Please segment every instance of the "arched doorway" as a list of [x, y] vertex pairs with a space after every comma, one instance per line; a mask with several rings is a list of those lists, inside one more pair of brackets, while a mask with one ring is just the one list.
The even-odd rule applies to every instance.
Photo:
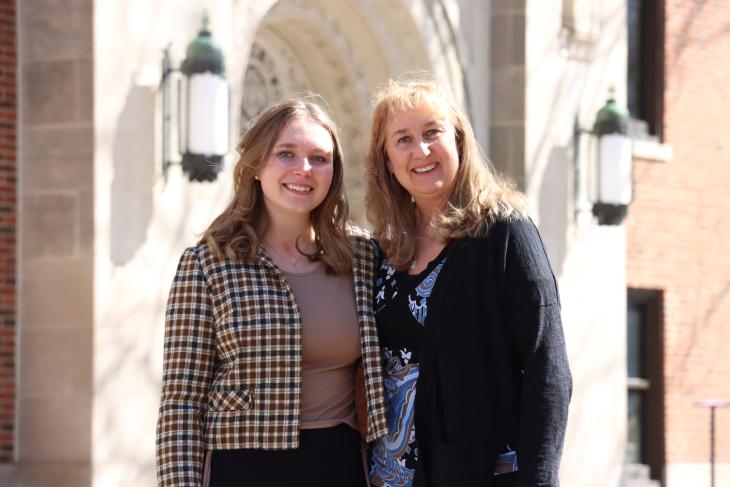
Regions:
[[367, 144], [370, 102], [373, 88], [406, 71], [433, 70], [440, 76], [449, 64], [434, 69], [434, 59], [445, 60], [438, 52], [444, 45], [429, 43], [428, 21], [419, 21], [401, 2], [353, 0], [279, 0], [261, 18], [252, 43], [243, 81], [239, 121], [244, 124], [270, 102], [304, 90], [321, 94], [327, 101], [341, 131], [347, 164], [345, 175], [352, 218], [365, 223], [363, 204], [364, 188], [361, 162]]

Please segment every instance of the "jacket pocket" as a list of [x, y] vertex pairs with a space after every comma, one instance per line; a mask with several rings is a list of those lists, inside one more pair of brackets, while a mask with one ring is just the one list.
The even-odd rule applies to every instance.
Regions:
[[231, 391], [212, 391], [209, 395], [209, 410], [214, 411], [243, 411], [252, 409], [254, 405], [254, 397], [253, 390], [249, 389], [242, 389]]

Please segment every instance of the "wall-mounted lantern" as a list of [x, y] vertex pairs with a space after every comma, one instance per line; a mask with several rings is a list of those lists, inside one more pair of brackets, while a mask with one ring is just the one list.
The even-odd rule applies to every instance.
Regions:
[[627, 127], [629, 118], [627, 110], [618, 106], [612, 93], [605, 105], [598, 111], [592, 130], [580, 129], [577, 117], [574, 132], [574, 166], [576, 185], [575, 193], [578, 194], [577, 186], [580, 181], [579, 146], [578, 141], [583, 132], [596, 137], [598, 141], [595, 172], [595, 195], [591, 210], [600, 225], [619, 225], [627, 214], [633, 196], [632, 187], [632, 140], [627, 134]]
[[[222, 168], [222, 158], [228, 151], [229, 93], [227, 80], [224, 76], [224, 61], [222, 51], [213, 39], [208, 28], [208, 15], [204, 12], [198, 36], [187, 47], [186, 56], [179, 70], [184, 75], [178, 84], [177, 112], [178, 116], [178, 152], [182, 153], [181, 166], [191, 181], [214, 181]], [[170, 157], [171, 129], [172, 124], [170, 75], [176, 71], [172, 66], [168, 48], [164, 52], [162, 65], [163, 71], [162, 81], [163, 141], [163, 171], [165, 175], [170, 165], [174, 163]]]

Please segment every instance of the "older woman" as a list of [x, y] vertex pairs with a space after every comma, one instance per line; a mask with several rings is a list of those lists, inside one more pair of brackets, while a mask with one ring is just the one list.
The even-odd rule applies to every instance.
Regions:
[[537, 229], [527, 217], [524, 197], [492, 172], [480, 152], [468, 120], [448, 94], [432, 81], [405, 80], [392, 83], [376, 96], [367, 166], [367, 211], [384, 254], [375, 287], [375, 311], [385, 366], [387, 435], [375, 442], [371, 452], [371, 482], [377, 486], [493, 486], [558, 487], [558, 473], [571, 391], [571, 379], [564, 342], [557, 285]]
[[[197, 245], [183, 252], [169, 296], [165, 328], [163, 384], [157, 435], [158, 485], [199, 487], [316, 485], [321, 487], [364, 486], [366, 481], [358, 427], [370, 441], [386, 433], [377, 335], [372, 312], [372, 282], [376, 266], [376, 248], [368, 235], [347, 224], [347, 204], [343, 191], [343, 160], [336, 128], [323, 107], [309, 99], [293, 99], [268, 107], [254, 120], [238, 144], [240, 159], [235, 169], [235, 191], [230, 205], [213, 221]], [[355, 403], [356, 365], [363, 364], [367, 415], [356, 417]]]

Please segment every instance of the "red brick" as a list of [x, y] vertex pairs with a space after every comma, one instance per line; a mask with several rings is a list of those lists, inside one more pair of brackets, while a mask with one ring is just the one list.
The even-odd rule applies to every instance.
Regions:
[[[635, 160], [635, 196], [627, 220], [627, 279], [630, 287], [664, 290], [664, 360], [666, 459], [669, 464], [681, 462], [706, 462], [709, 449], [708, 411], [693, 406], [695, 400], [709, 398], [730, 399], [730, 355], [725, 350], [730, 339], [730, 254], [727, 250], [730, 239], [730, 198], [730, 167], [728, 163], [730, 120], [730, 63], [721, 62], [730, 52], [730, 9], [718, 5], [724, 2], [699, 2], [688, 0], [666, 0], [664, 121], [665, 142], [673, 147], [674, 159], [669, 163]], [[730, 411], [718, 412], [717, 438], [730, 439]], [[730, 440], [717, 443], [717, 462], [730, 462]]]
[[17, 125], [16, 76], [17, 42], [15, 30], [16, 20], [15, 0], [0, 0], [0, 81], [0, 429], [0, 462], [12, 462], [14, 449], [15, 409], [15, 395], [16, 391], [15, 374], [15, 315], [16, 309], [15, 266], [16, 184]]

